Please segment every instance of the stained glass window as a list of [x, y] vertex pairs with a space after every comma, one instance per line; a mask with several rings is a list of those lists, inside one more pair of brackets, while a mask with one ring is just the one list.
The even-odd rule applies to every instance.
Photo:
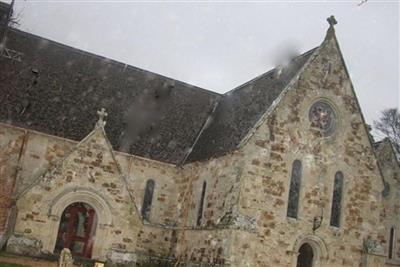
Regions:
[[288, 203], [287, 216], [293, 218], [297, 218], [298, 214], [298, 210], [300, 191], [301, 180], [302, 166], [301, 162], [299, 160], [295, 160], [293, 163], [290, 183], [289, 196]]
[[342, 200], [343, 182], [343, 173], [339, 171], [335, 174], [334, 183], [333, 194], [332, 203], [331, 214], [330, 225], [332, 226], [339, 227], [340, 225], [341, 209], [342, 203], [341, 205]]
[[393, 227], [391, 227], [390, 231], [389, 246], [388, 253], [389, 259], [392, 259], [393, 258], [394, 242], [394, 237], [395, 231]]
[[203, 184], [201, 196], [198, 210], [197, 221], [197, 226], [200, 226], [201, 224], [203, 213], [204, 200], [205, 196], [206, 187], [206, 183], [204, 180]]
[[331, 135], [334, 132], [336, 123], [335, 114], [330, 105], [327, 103], [323, 101], [319, 101], [314, 104], [311, 106], [309, 114], [309, 118], [311, 122], [311, 126], [317, 128], [321, 130], [325, 136]]
[[153, 196], [153, 195], [155, 184], [154, 180], [150, 179], [149, 179], [146, 184], [145, 193], [144, 195], [142, 208], [141, 212], [143, 219], [148, 221], [150, 217], [151, 207]]

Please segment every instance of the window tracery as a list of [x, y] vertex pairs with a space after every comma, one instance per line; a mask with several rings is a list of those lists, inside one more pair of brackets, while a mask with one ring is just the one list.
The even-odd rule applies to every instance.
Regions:
[[335, 131], [336, 125], [336, 117], [334, 112], [331, 106], [327, 103], [323, 101], [318, 101], [311, 106], [309, 113], [309, 119], [311, 123], [311, 126], [317, 128], [321, 130], [325, 136], [329, 136], [330, 135]]

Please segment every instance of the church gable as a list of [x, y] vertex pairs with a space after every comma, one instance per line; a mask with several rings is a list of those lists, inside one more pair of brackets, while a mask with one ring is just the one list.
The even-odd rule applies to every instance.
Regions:
[[400, 165], [398, 161], [394, 146], [391, 143], [390, 139], [386, 138], [383, 141], [374, 143], [375, 151], [378, 160], [380, 164], [384, 180], [394, 185], [400, 186]]
[[[122, 174], [118, 162], [115, 161], [113, 153], [110, 148], [102, 127], [95, 127], [97, 128], [93, 131], [72, 149], [64, 158], [53, 164], [41, 175], [33, 179], [32, 184], [22, 189], [18, 198], [22, 198], [28, 192], [32, 190], [35, 186], [46, 187], [47, 191], [51, 191], [61, 184], [66, 185], [70, 184], [72, 185], [77, 184], [81, 185], [86, 184], [88, 185], [97, 183], [95, 182], [102, 177], [107, 176], [111, 179], [118, 179]], [[105, 190], [111, 192], [111, 188]], [[124, 183], [118, 182], [120, 184]]]
[[[352, 163], [374, 171], [378, 170], [368, 132], [349, 77], [335, 36], [333, 26], [328, 31], [326, 38], [320, 47], [310, 57], [304, 67], [293, 79], [291, 84], [284, 90], [272, 108], [267, 111], [261, 119], [242, 141], [241, 146], [242, 153], [253, 153], [248, 150], [252, 145], [263, 150], [255, 152], [264, 154], [268, 152], [270, 159], [281, 159], [286, 154], [293, 154], [306, 152], [317, 155], [323, 147], [328, 149], [330, 159], [339, 159], [345, 162], [347, 166], [352, 167]], [[383, 186], [378, 182], [378, 188]], [[284, 143], [277, 144], [280, 141]]]
[[[309, 58], [303, 69], [294, 78], [289, 86], [282, 93], [273, 109], [269, 110], [243, 142], [240, 151], [248, 160], [243, 172], [240, 204], [240, 211], [246, 215], [256, 217], [258, 222], [258, 231], [265, 242], [270, 239], [282, 241], [282, 250], [291, 250], [298, 236], [302, 233], [320, 233], [328, 240], [337, 240], [331, 229], [335, 229], [346, 242], [342, 244], [347, 252], [352, 247], [362, 250], [363, 239], [369, 237], [377, 240], [377, 228], [379, 224], [379, 207], [383, 184], [362, 115], [337, 43], [332, 25], [323, 43]], [[335, 260], [345, 259], [349, 255], [337, 254]], [[331, 245], [331, 251], [337, 251], [338, 247]], [[239, 248], [237, 254], [243, 253]], [[256, 257], [250, 254], [249, 258]]]
[[[49, 168], [45, 174], [37, 178], [33, 184], [23, 190], [17, 201], [18, 213], [15, 229], [15, 233], [38, 241], [42, 246], [38, 251], [52, 253], [57, 247], [59, 236], [58, 231], [63, 223], [65, 212], [72, 206], [71, 210], [92, 210], [95, 216], [91, 219], [98, 235], [102, 236], [101, 240], [94, 237], [93, 250], [93, 258], [104, 257], [107, 249], [120, 247], [132, 252], [135, 247], [132, 237], [137, 235], [142, 223], [132, 198], [128, 190], [119, 166], [115, 159], [110, 145], [107, 140], [102, 126], [97, 125], [96, 129], [74, 148], [71, 153], [57, 164]], [[51, 235], [47, 234], [40, 230], [43, 226], [50, 229]], [[12, 245], [7, 248], [13, 252]], [[119, 235], [112, 234], [115, 230]]]

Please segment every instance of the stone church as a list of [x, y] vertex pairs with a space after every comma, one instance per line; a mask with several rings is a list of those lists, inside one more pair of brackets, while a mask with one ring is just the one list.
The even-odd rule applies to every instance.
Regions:
[[33, 257], [57, 256], [63, 248], [69, 248], [74, 258], [102, 262], [109, 266], [216, 266], [247, 267], [400, 266], [400, 168], [390, 141], [373, 142], [360, 109], [335, 33], [335, 19], [330, 16], [328, 32], [319, 46], [293, 59], [286, 65], [275, 68], [223, 95], [77, 49], [10, 27], [10, 5], [1, 3], [0, 97], [0, 246], [9, 253]]

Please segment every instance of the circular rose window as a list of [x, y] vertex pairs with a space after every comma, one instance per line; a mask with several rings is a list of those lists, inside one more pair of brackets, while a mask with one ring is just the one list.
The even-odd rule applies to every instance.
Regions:
[[314, 103], [310, 109], [309, 116], [309, 118], [311, 122], [311, 126], [319, 129], [323, 132], [325, 136], [329, 136], [330, 135], [334, 132], [335, 128], [336, 120], [334, 111], [328, 103], [321, 101], [317, 101], [319, 102]]

